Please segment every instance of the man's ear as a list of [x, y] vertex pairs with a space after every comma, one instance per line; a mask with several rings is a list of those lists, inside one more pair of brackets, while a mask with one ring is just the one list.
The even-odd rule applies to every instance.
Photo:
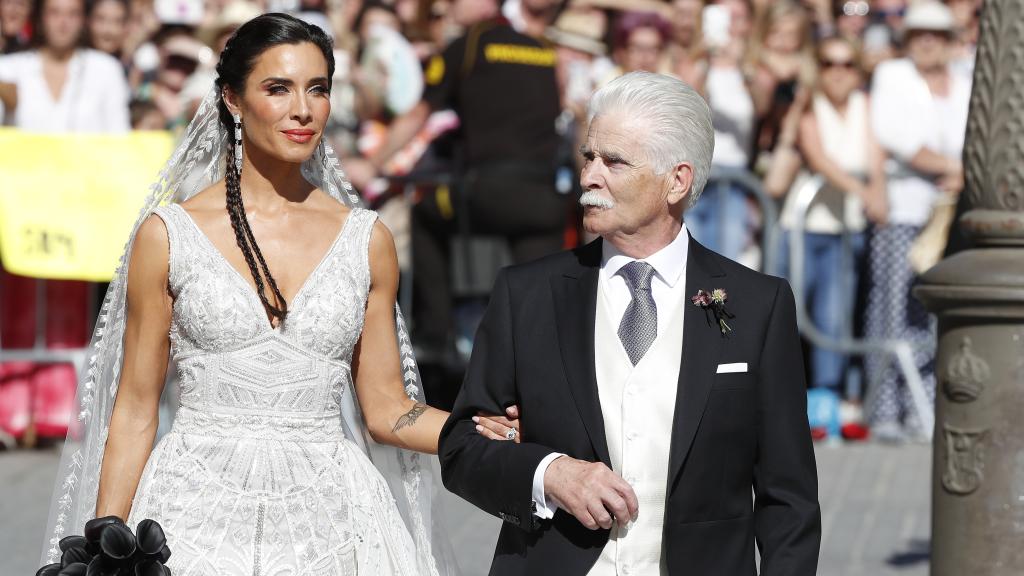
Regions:
[[694, 176], [694, 172], [692, 164], [685, 162], [681, 162], [673, 167], [670, 171], [669, 193], [667, 198], [670, 205], [674, 205], [687, 202], [692, 191]]

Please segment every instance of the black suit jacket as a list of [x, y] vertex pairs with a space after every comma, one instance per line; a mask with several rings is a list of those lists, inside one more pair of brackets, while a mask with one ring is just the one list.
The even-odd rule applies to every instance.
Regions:
[[[726, 337], [701, 309], [687, 302], [678, 388], [671, 443], [663, 545], [669, 573], [691, 576], [756, 575], [754, 545], [760, 547], [762, 575], [814, 575], [821, 536], [815, 462], [806, 416], [806, 389], [792, 293], [786, 281], [751, 271], [689, 240], [685, 295], [721, 287], [727, 291], [731, 330]], [[549, 521], [539, 521], [532, 513], [532, 479], [538, 463], [553, 450], [586, 461], [610, 463], [595, 375], [595, 316], [601, 244], [599, 240], [579, 249], [503, 270], [497, 278], [488, 308], [478, 331], [467, 376], [453, 412], [440, 436], [440, 455], [444, 485], [473, 504], [504, 519], [490, 573], [495, 575], [586, 574], [596, 561], [609, 536], [609, 530], [590, 531], [562, 509]], [[478, 435], [470, 418], [478, 412], [499, 413], [512, 404], [520, 405], [523, 443], [489, 441]], [[719, 363], [747, 362], [749, 372], [715, 374]]]

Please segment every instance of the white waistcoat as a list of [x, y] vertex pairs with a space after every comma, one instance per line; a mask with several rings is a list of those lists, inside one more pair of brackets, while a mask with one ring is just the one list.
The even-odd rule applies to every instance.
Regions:
[[593, 576], [666, 575], [667, 570], [661, 553], [672, 428], [680, 366], [683, 333], [684, 297], [658, 309], [658, 323], [669, 322], [635, 367], [631, 363], [617, 335], [619, 318], [612, 318], [607, 297], [602, 289], [599, 294], [595, 325], [596, 376], [609, 453], [613, 469], [633, 487], [639, 501], [639, 513], [637, 521], [624, 527], [614, 523], [609, 541], [589, 574]]

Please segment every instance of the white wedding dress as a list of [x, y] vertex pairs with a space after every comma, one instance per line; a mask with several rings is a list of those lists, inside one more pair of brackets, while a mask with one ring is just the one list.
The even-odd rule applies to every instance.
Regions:
[[144, 470], [128, 522], [131, 527], [146, 517], [156, 519], [165, 530], [172, 555], [168, 564], [175, 576], [419, 575], [414, 542], [385, 480], [361, 449], [344, 433], [340, 411], [342, 395], [352, 394], [351, 357], [363, 326], [369, 284], [368, 243], [376, 214], [354, 207], [331, 247], [289, 305], [288, 317], [277, 329], [271, 327], [257, 294], [239, 272], [230, 265], [180, 205], [174, 204], [155, 210], [168, 229], [170, 248], [169, 286], [174, 300], [170, 333], [172, 358], [180, 384], [180, 404], [171, 431], [158, 442]]

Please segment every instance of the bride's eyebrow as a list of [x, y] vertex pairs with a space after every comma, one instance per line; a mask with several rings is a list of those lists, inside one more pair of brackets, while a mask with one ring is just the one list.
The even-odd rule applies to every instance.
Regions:
[[[294, 85], [295, 81], [289, 78], [277, 77], [269, 77], [261, 81], [261, 85], [268, 84], [278, 84], [290, 87]], [[328, 81], [327, 77], [322, 76], [313, 78], [308, 81], [308, 85], [326, 84]]]

